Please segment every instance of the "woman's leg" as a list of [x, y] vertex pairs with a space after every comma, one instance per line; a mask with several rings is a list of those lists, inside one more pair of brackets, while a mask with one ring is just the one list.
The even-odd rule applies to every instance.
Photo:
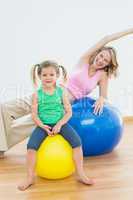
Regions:
[[89, 179], [86, 175], [84, 171], [83, 164], [83, 155], [81, 143], [81, 139], [80, 138], [76, 132], [69, 124], [66, 124], [62, 126], [61, 131], [60, 131], [62, 136], [69, 142], [73, 149], [73, 159], [75, 164], [76, 172], [79, 181], [85, 184], [92, 185], [90, 184], [94, 184], [94, 180], [93, 179]]
[[42, 142], [47, 136], [47, 135], [46, 131], [39, 127], [37, 127], [33, 132], [31, 136], [27, 145], [27, 155], [26, 159], [27, 171], [27, 175], [26, 180], [23, 181], [18, 187], [19, 190], [25, 190], [33, 184], [34, 184], [35, 174], [36, 157], [36, 152], [39, 148]]
[[12, 125], [14, 122], [15, 121], [19, 120], [31, 112], [31, 96], [29, 96], [22, 99], [18, 99], [1, 104], [0, 105], [0, 151], [5, 151], [7, 150], [12, 146], [16, 144], [21, 141], [28, 136], [31, 132], [28, 132], [27, 134], [27, 130], [32, 130], [31, 128], [35, 127], [34, 123], [33, 122], [31, 118], [30, 119], [28, 122], [32, 122], [28, 124], [23, 120], [22, 119], [23, 123], [21, 127], [13, 128]]
[[4, 158], [4, 151], [0, 151], [0, 159]]

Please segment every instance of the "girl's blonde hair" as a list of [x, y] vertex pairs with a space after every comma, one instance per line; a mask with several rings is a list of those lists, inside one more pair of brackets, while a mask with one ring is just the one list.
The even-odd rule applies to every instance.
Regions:
[[95, 52], [91, 57], [90, 55], [89, 62], [90, 65], [93, 64], [95, 58], [100, 52], [106, 50], [107, 52], [108, 50], [111, 56], [111, 59], [110, 64], [104, 67], [103, 69], [106, 73], [107, 71], [107, 76], [111, 77], [111, 75], [114, 75], [115, 77], [117, 76], [118, 64], [116, 56], [116, 52], [114, 48], [113, 47], [109, 47], [105, 46], [107, 47], [103, 47], [96, 51]]
[[60, 76], [60, 69], [62, 70], [63, 80], [65, 83], [67, 80], [67, 72], [65, 68], [61, 65], [58, 65], [58, 63], [54, 61], [47, 60], [39, 64], [33, 65], [32, 69], [31, 70], [31, 76], [32, 82], [34, 87], [37, 88], [38, 86], [38, 79], [41, 74], [43, 68], [52, 67], [54, 68], [58, 77]]

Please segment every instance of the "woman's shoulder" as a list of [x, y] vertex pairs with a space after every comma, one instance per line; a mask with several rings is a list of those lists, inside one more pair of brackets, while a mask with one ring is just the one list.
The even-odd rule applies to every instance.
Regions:
[[102, 70], [100, 72], [100, 81], [104, 80], [108, 80], [109, 78], [109, 76], [108, 76], [106, 71]]
[[89, 67], [89, 62], [85, 60], [79, 60], [79, 62], [75, 65], [75, 69], [78, 68], [76, 69], [80, 69], [84, 68]]

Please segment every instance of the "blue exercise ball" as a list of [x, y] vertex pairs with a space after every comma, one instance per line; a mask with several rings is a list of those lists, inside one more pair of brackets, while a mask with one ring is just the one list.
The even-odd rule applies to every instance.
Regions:
[[92, 156], [99, 155], [111, 152], [116, 146], [119, 142], [122, 136], [123, 130], [123, 123], [122, 118], [118, 109], [109, 104], [105, 104], [103, 111], [101, 115], [95, 115], [93, 112], [94, 108], [91, 106], [94, 104], [95, 100], [91, 98], [87, 97], [77, 100], [75, 100], [72, 104], [72, 108], [73, 114], [72, 118], [69, 120], [69, 124], [76, 130], [80, 137], [82, 141], [83, 152], [84, 156]]

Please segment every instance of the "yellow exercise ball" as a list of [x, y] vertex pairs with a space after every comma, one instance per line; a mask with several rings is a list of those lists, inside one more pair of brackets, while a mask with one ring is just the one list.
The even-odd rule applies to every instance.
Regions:
[[36, 172], [38, 176], [43, 177], [49, 179], [60, 179], [69, 176], [75, 171], [74, 164], [72, 157], [72, 148], [68, 142], [59, 134], [58, 134], [54, 136], [48, 136], [41, 145], [37, 153]]

